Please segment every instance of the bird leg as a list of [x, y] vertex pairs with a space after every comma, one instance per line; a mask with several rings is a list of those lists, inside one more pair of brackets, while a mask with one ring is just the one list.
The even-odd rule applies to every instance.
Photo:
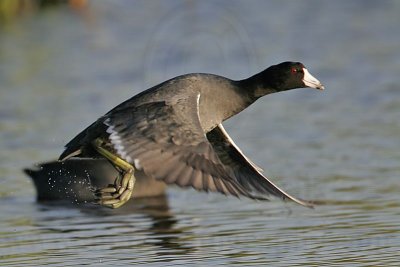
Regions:
[[134, 167], [129, 163], [106, 149], [102, 146], [104, 142], [99, 138], [94, 140], [92, 144], [95, 149], [99, 153], [107, 159], [116, 167], [122, 171], [122, 177], [118, 176], [113, 184], [111, 184], [107, 187], [96, 190], [95, 194], [97, 198], [95, 203], [111, 208], [118, 208], [125, 204], [131, 197], [134, 187], [136, 179], [134, 176]]

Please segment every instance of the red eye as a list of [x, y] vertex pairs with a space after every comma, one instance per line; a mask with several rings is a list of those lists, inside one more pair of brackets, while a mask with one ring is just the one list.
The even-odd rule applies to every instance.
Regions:
[[292, 68], [291, 71], [292, 74], [301, 73], [303, 73], [303, 69], [301, 68]]

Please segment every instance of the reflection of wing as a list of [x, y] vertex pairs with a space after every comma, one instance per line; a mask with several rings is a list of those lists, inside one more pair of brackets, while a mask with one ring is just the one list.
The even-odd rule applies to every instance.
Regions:
[[163, 101], [147, 103], [137, 106], [112, 111], [106, 115], [105, 123], [108, 127], [109, 138], [115, 149], [121, 157], [134, 164], [136, 168], [142, 169], [148, 175], [169, 183], [174, 183], [182, 187], [191, 186], [198, 190], [211, 191], [217, 191], [225, 194], [229, 194], [239, 197], [240, 195], [252, 198], [263, 199], [254, 196], [247, 190], [227, 171], [204, 134], [198, 115], [198, 99], [194, 96], [186, 99], [181, 99], [172, 104]]
[[271, 182], [261, 173], [261, 169], [258, 167], [247, 158], [235, 144], [226, 132], [221, 124], [206, 135], [207, 137], [217, 155], [227, 170], [237, 183], [241, 185], [246, 191], [261, 194], [270, 194], [285, 199], [289, 199], [302, 205], [310, 207], [313, 205], [306, 201], [298, 199], [289, 195]]

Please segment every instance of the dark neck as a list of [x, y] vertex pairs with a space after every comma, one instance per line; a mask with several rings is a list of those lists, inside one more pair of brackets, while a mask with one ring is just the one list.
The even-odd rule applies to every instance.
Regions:
[[241, 81], [232, 81], [234, 86], [232, 91], [232, 87], [223, 94], [223, 99], [219, 100], [217, 105], [222, 108], [222, 115], [223, 113], [222, 119], [225, 120], [236, 114], [240, 112], [249, 106], [257, 100], [253, 95], [252, 91], [247, 90], [247, 87], [244, 87]]
[[[237, 81], [238, 84], [240, 88], [242, 88], [247, 91], [249, 95], [253, 100], [253, 102], [259, 98], [265, 95], [278, 92], [280, 90], [274, 89], [278, 86], [276, 82], [276, 77], [275, 77], [269, 73], [269, 69], [267, 69], [246, 79], [241, 80]], [[268, 79], [265, 77], [271, 77], [275, 79]]]

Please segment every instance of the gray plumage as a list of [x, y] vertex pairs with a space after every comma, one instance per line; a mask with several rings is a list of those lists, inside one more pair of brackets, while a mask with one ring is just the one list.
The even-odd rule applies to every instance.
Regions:
[[[176, 184], [183, 187], [191, 186], [198, 190], [220, 192], [227, 195], [242, 196], [254, 199], [266, 199], [265, 195], [273, 195], [285, 199], [289, 199], [306, 206], [311, 206], [308, 202], [292, 197], [276, 186], [261, 173], [261, 169], [249, 160], [233, 142], [222, 126], [222, 122], [241, 111], [265, 94], [302, 87], [306, 87], [303, 74], [292, 71], [306, 68], [300, 63], [285, 62], [271, 67], [256, 75], [244, 80], [236, 81], [212, 74], [189, 74], [174, 78], [143, 92], [124, 102], [100, 118], [68, 143], [65, 150], [60, 157], [61, 161], [72, 156], [97, 156], [90, 144], [96, 138], [100, 137], [107, 141], [108, 148], [149, 176], [169, 184]], [[316, 88], [322, 89], [320, 82]]]

